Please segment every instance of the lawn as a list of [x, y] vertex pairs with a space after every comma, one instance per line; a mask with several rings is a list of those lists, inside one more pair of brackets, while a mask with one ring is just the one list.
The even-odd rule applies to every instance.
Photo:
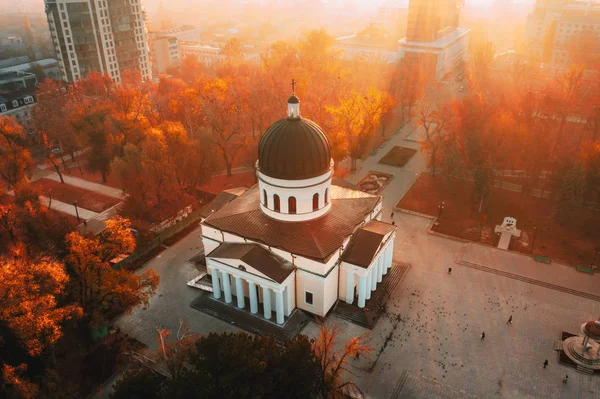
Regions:
[[417, 150], [398, 146], [395, 146], [378, 162], [384, 164], [398, 167], [402, 167], [413, 157]]
[[70, 204], [77, 200], [79, 207], [96, 212], [101, 212], [121, 202], [119, 199], [106, 196], [97, 193], [44, 178], [31, 183], [32, 186], [40, 190], [41, 195], [48, 197], [51, 195], [53, 199]]
[[[397, 205], [397, 207], [431, 215], [438, 216], [440, 200], [445, 202], [439, 225], [432, 228], [438, 232], [474, 241], [478, 241], [497, 246], [498, 238], [494, 232], [494, 227], [502, 222], [504, 217], [511, 216], [517, 218], [517, 228], [522, 230], [520, 239], [512, 239], [509, 249], [525, 253], [532, 253], [545, 256], [574, 265], [590, 263], [593, 257], [594, 250], [600, 241], [600, 212], [584, 208], [574, 208], [570, 224], [562, 225], [553, 219], [555, 205], [553, 201], [494, 187], [485, 202], [482, 214], [478, 212], [479, 201], [473, 197], [473, 183], [457, 179], [438, 176], [433, 178], [428, 174], [421, 174], [413, 186]], [[534, 226], [537, 232], [534, 238]]]
[[255, 183], [255, 173], [251, 170], [250, 172], [246, 172], [234, 174], [232, 176], [220, 175], [214, 176], [200, 187], [200, 190], [210, 193], [218, 194], [223, 190], [240, 187], [252, 187]]
[[70, 166], [69, 172], [63, 170], [62, 173], [69, 176], [79, 178], [90, 182], [107, 185], [114, 188], [123, 189], [123, 185], [121, 183], [117, 178], [115, 174], [108, 174], [106, 182], [102, 182], [102, 177], [100, 173], [93, 174], [85, 170], [82, 164], [82, 168], [81, 172], [77, 167]]

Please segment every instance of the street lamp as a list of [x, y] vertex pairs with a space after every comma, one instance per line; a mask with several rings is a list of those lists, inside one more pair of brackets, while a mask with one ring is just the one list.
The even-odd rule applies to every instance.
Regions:
[[594, 252], [594, 256], [592, 261], [590, 265], [590, 266], [593, 270], [595, 268], [594, 264], [597, 256], [600, 252], [600, 246], [599, 246], [595, 248]]
[[75, 208], [77, 219], [78, 222], [80, 222], [80, 218], [78, 213], [78, 209], [77, 206], [78, 202], [76, 199], [73, 203], [73, 204]]
[[530, 250], [531, 254], [533, 252], [535, 241], [537, 234], [537, 227], [534, 226], [533, 229], [533, 234], [532, 232], [533, 237], [532, 238], [532, 242]]
[[436, 226], [439, 225], [439, 219], [440, 219], [444, 208], [445, 202], [443, 201], [442, 200], [438, 206], [438, 216], [435, 223]]

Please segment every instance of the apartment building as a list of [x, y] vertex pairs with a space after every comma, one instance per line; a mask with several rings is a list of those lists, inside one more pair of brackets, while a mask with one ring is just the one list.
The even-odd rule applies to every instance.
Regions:
[[120, 81], [122, 74], [129, 72], [139, 72], [143, 80], [150, 79], [152, 75], [144, 12], [140, 0], [45, 0], [47, 18], [63, 80], [73, 82], [83, 78], [89, 73], [94, 71], [107, 74], [116, 81]]

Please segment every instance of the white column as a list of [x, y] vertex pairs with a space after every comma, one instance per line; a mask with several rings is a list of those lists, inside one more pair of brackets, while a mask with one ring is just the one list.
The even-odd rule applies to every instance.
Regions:
[[218, 272], [216, 268], [211, 268], [212, 281], [213, 293], [213, 297], [218, 300], [221, 296], [221, 289], [219, 280], [218, 276]]
[[346, 301], [349, 305], [353, 303], [354, 295], [354, 272], [350, 271], [347, 271], [346, 288]]
[[371, 298], [371, 294], [372, 290], [371, 291], [372, 282], [371, 284], [372, 276], [372, 272], [371, 274], [369, 270], [367, 273], [366, 280], [366, 300], [368, 300]]
[[377, 282], [379, 283], [382, 281], [384, 265], [384, 258], [385, 252], [382, 252], [379, 256], [377, 263]]
[[222, 271], [222, 278], [224, 291], [225, 301], [227, 303], [231, 303], [232, 301], [231, 285], [230, 278], [228, 273]]
[[386, 248], [383, 255], [383, 275], [386, 275], [388, 271], [388, 267], [389, 257], [390, 253], [389, 252], [390, 245], [388, 243], [388, 247], [386, 247]]
[[263, 300], [264, 316], [267, 320], [271, 318], [271, 297], [269, 288], [264, 286], [262, 287], [263, 293]]
[[278, 291], [276, 293], [275, 291], [276, 297], [276, 319], [278, 324], [283, 324], [284, 322], [284, 312], [283, 293]]
[[358, 289], [358, 307], [360, 308], [364, 308], [367, 292], [367, 278], [364, 276], [359, 276]]
[[243, 281], [241, 277], [235, 276], [236, 286], [236, 291], [237, 305], [239, 309], [244, 308], [245, 304]]
[[293, 310], [293, 299], [291, 289], [291, 284], [290, 284], [286, 287], [287, 303], [287, 307], [286, 316], [290, 316]]
[[371, 282], [371, 290], [374, 291], [376, 290], [377, 284], [377, 265], [376, 263], [371, 266], [371, 271], [370, 271], [372, 275]]
[[388, 250], [389, 254], [388, 255], [388, 260], [386, 265], [388, 269], [392, 267], [393, 261], [393, 242], [389, 244]]
[[248, 282], [249, 286], [249, 291], [250, 309], [251, 313], [256, 314], [258, 311], [258, 302], [256, 286], [253, 282]]

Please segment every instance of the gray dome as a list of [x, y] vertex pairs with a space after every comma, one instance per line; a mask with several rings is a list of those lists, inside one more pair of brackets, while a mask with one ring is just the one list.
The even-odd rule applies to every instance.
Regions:
[[313, 178], [324, 174], [330, 169], [331, 151], [329, 142], [324, 132], [316, 123], [304, 118], [287, 118], [276, 122], [265, 132], [260, 141], [258, 148], [259, 169], [261, 173], [273, 178], [288, 180], [299, 180]]

